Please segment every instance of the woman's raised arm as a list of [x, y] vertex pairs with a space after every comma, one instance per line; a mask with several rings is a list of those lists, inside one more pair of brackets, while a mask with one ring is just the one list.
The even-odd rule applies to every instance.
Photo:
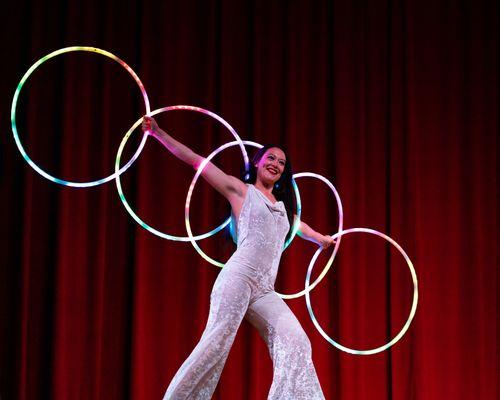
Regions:
[[[204, 159], [203, 157], [197, 154], [188, 147], [176, 140], [161, 129], [153, 118], [145, 116], [142, 123], [142, 131], [148, 132], [167, 148], [171, 153], [182, 161], [196, 169], [200, 166]], [[209, 161], [202, 173], [203, 178], [220, 193], [230, 201], [233, 196], [244, 197], [246, 190], [246, 186], [242, 181], [235, 177], [227, 174]]]

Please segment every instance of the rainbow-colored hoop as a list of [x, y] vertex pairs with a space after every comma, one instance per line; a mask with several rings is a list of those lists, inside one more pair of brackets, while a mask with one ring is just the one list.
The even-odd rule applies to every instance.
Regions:
[[[116, 156], [115, 165], [115, 180], [120, 199], [126, 209], [133, 219], [142, 227], [148, 231], [162, 238], [175, 241], [190, 241], [192, 237], [195, 240], [201, 240], [209, 237], [219, 232], [230, 223], [230, 217], [224, 221], [221, 225], [204, 234], [195, 236], [177, 236], [168, 234], [154, 228], [142, 220], [131, 207], [126, 198], [121, 183], [120, 174], [116, 173], [120, 168], [121, 157], [125, 146], [128, 140], [137, 127], [141, 124], [142, 118], [135, 122], [122, 139]], [[249, 161], [247, 152], [238, 134], [230, 124], [218, 115], [208, 110], [202, 108], [185, 105], [175, 105], [154, 110], [149, 114], [152, 116], [165, 112], [181, 110], [198, 112], [213, 118], [226, 127], [236, 140], [236, 142], [240, 147], [244, 161], [246, 170], [248, 170]], [[143, 136], [143, 142], [148, 135], [145, 133]]]
[[392, 346], [399, 341], [408, 329], [416, 312], [418, 300], [418, 283], [416, 273], [412, 263], [410, 259], [406, 253], [398, 243], [388, 236], [375, 230], [366, 228], [353, 228], [338, 232], [331, 237], [335, 238], [339, 238], [344, 235], [352, 233], [366, 233], [378, 236], [386, 240], [394, 246], [402, 255], [406, 261], [411, 274], [414, 290], [412, 304], [408, 319], [398, 334], [390, 341], [384, 345], [376, 348], [364, 350], [357, 350], [342, 345], [330, 337], [322, 328], [314, 314], [311, 303], [309, 285], [312, 270], [318, 257], [322, 250], [321, 246], [313, 256], [311, 260], [307, 271], [305, 283], [306, 290], [305, 295], [307, 308], [310, 316], [315, 326], [321, 335], [330, 343], [337, 348], [345, 352], [356, 355], [369, 355], [381, 352]]
[[11, 109], [11, 124], [15, 142], [21, 154], [31, 167], [42, 176], [47, 179], [58, 184], [79, 188], [96, 186], [107, 182], [111, 180], [128, 169], [140, 154], [145, 143], [145, 138], [141, 141], [139, 147], [126, 165], [114, 173], [104, 178], [87, 182], [76, 182], [65, 180], [55, 177], [48, 173], [36, 164], [29, 156], [25, 150], [19, 137], [16, 121], [16, 112], [19, 96], [22, 88], [27, 80], [38, 67], [48, 60], [59, 55], [71, 52], [79, 51], [83, 51], [95, 53], [105, 56], [115, 61], [126, 69], [133, 78], [139, 87], [144, 101], [146, 114], [149, 114], [150, 108], [148, 97], [143, 84], [137, 75], [128, 64], [110, 52], [95, 47], [77, 46], [73, 46], [60, 49], [49, 54], [40, 59], [28, 69], [20, 81], [16, 89], [13, 99]]

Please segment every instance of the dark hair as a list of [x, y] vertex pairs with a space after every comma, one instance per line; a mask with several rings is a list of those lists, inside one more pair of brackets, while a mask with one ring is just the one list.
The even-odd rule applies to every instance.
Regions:
[[258, 163], [269, 148], [279, 148], [285, 153], [286, 159], [285, 166], [282, 174], [278, 181], [274, 185], [272, 192], [276, 199], [284, 203], [290, 227], [287, 236], [287, 240], [291, 232], [294, 220], [294, 216], [296, 208], [295, 196], [294, 195], [292, 183], [292, 169], [291, 162], [288, 156], [281, 146], [279, 146], [272, 144], [266, 144], [255, 153], [249, 165], [249, 171], [243, 171], [242, 178], [245, 183], [256, 183], [257, 169], [254, 165]]

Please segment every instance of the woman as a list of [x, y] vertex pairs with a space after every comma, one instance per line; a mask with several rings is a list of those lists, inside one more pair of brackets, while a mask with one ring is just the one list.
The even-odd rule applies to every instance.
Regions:
[[[202, 174], [205, 180], [229, 201], [236, 223], [237, 249], [218, 275], [211, 294], [210, 311], [207, 325], [198, 344], [173, 378], [163, 399], [211, 399], [239, 325], [244, 316], [255, 326], [268, 345], [274, 368], [273, 382], [267, 399], [278, 400], [311, 400], [324, 398], [311, 358], [311, 345], [305, 333], [294, 315], [274, 290], [274, 284], [285, 239], [293, 222], [293, 200], [291, 196], [291, 165], [284, 152], [278, 147], [267, 146], [258, 151], [252, 161], [250, 179], [254, 184], [246, 184], [237, 178], [226, 174], [212, 163], [208, 163]], [[157, 139], [173, 154], [186, 163], [197, 169], [203, 158], [161, 130], [153, 118], [144, 117], [142, 127]], [[333, 242], [331, 237], [320, 234], [301, 221], [299, 227], [299, 236], [327, 247]]]

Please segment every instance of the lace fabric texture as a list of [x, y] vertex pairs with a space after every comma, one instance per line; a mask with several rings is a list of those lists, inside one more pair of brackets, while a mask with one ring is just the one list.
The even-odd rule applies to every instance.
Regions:
[[212, 290], [208, 322], [199, 342], [173, 378], [164, 396], [164, 400], [182, 400], [187, 399], [206, 400], [211, 399], [238, 328], [244, 316], [257, 329], [267, 345], [273, 362], [273, 380], [268, 399], [277, 400], [315, 400], [324, 398], [311, 358], [311, 343], [296, 318], [285, 303], [274, 291], [274, 284], [286, 235], [289, 229], [289, 225], [284, 204], [280, 201], [273, 204], [266, 196], [252, 185], [249, 185], [238, 221], [237, 228], [238, 238], [237, 249], [219, 274]]

